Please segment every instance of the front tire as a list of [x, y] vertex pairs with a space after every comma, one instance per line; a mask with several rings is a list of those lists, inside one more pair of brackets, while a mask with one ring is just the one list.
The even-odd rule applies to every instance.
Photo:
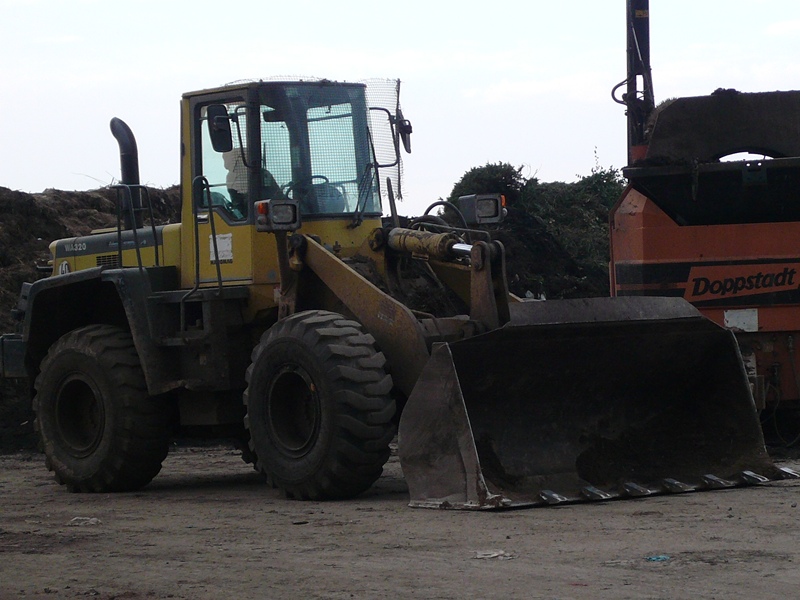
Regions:
[[96, 492], [114, 492], [135, 490], [149, 483], [159, 471], [168, 451], [170, 411], [166, 402], [149, 397], [142, 368], [130, 332], [108, 325], [92, 325], [68, 332], [54, 344], [41, 364], [35, 383], [36, 392], [33, 402], [36, 428], [39, 434], [48, 469], [54, 471], [56, 480], [71, 491]]
[[304, 311], [278, 322], [264, 334], [252, 354], [252, 363], [246, 373], [248, 386], [244, 394], [246, 409], [245, 425], [250, 432], [250, 449], [255, 459], [256, 469], [265, 475], [269, 483], [285, 492], [288, 497], [317, 500], [353, 497], [369, 488], [380, 475], [389, 455], [389, 445], [394, 435], [395, 404], [391, 397], [392, 381], [385, 369], [385, 357], [374, 347], [374, 338], [364, 332], [360, 324], [335, 313], [324, 311]]

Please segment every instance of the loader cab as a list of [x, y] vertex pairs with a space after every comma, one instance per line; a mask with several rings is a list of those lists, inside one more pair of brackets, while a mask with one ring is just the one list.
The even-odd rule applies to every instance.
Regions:
[[[254, 282], [277, 283], [277, 268], [262, 263], [275, 255], [274, 238], [255, 232], [255, 202], [269, 199], [294, 199], [299, 205], [303, 224], [301, 232], [319, 236], [328, 247], [340, 248], [343, 255], [355, 252], [372, 229], [379, 227], [382, 211], [378, 167], [371, 136], [381, 116], [368, 109], [364, 85], [323, 81], [306, 82], [255, 82], [186, 94], [183, 103], [183, 224], [196, 222], [201, 272], [200, 285], [211, 284], [218, 264], [223, 282]], [[194, 270], [194, 230], [184, 226], [182, 282], [188, 284]]]
[[369, 118], [363, 85], [322, 82], [265, 83], [261, 82], [223, 93], [211, 93], [194, 97], [193, 116], [195, 140], [192, 178], [206, 177], [209, 190], [194, 199], [205, 209], [210, 202], [227, 222], [253, 222], [253, 202], [259, 200], [277, 198], [293, 198], [299, 202], [304, 220], [349, 219], [355, 213], [378, 216], [382, 213], [375, 161], [370, 142]]

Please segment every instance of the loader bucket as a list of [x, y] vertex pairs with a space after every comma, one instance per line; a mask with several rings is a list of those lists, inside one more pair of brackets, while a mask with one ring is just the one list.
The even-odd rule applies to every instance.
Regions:
[[599, 298], [512, 304], [511, 321], [499, 329], [451, 344], [436, 344], [402, 414], [399, 430], [399, 456], [411, 497], [410, 506], [473, 509], [541, 505], [698, 490], [762, 482], [792, 475], [775, 467], [768, 456], [738, 347], [732, 333], [709, 321], [681, 298]]

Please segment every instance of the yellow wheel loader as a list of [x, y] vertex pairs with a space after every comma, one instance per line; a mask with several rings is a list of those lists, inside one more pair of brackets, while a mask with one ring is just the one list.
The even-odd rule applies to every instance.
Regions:
[[767, 456], [742, 361], [733, 336], [680, 299], [632, 298], [526, 302], [508, 294], [502, 246], [487, 231], [506, 216], [501, 195], [467, 195], [449, 207], [450, 221], [429, 211], [401, 227], [393, 199], [400, 188], [400, 149], [410, 150], [411, 127], [398, 107], [399, 82], [383, 82], [384, 94], [362, 84], [322, 81], [251, 81], [185, 94], [181, 106], [182, 222], [155, 227], [145, 187], [140, 185], [136, 144], [129, 127], [116, 118], [110, 123], [121, 153], [118, 228], [51, 243], [53, 276], [24, 286], [18, 303], [19, 331], [2, 337], [2, 374], [32, 379], [36, 424], [48, 467], [69, 490], [97, 493], [142, 488], [158, 473], [172, 434], [230, 436], [240, 440], [244, 458], [289, 497], [312, 500], [353, 497], [370, 487], [381, 474], [394, 435], [413, 506], [482, 509], [628, 497], [758, 483], [792, 474], [775, 467]]

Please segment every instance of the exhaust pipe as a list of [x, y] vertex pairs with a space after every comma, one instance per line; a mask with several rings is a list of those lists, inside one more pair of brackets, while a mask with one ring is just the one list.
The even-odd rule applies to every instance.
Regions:
[[138, 150], [134, 135], [128, 125], [117, 117], [111, 119], [110, 124], [111, 131], [118, 143], [120, 151], [121, 175], [121, 184], [128, 186], [127, 193], [123, 194], [121, 207], [124, 227], [126, 229], [134, 229], [134, 224], [131, 218], [131, 205], [135, 210], [135, 228], [141, 228], [143, 224], [142, 214], [137, 210], [141, 208], [141, 193], [139, 187], [140, 182], [138, 156]]

